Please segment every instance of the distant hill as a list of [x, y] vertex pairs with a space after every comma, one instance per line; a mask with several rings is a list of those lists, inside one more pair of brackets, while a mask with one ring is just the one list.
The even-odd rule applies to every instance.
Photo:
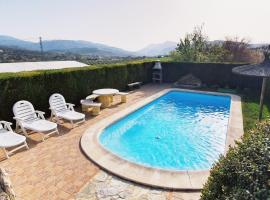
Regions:
[[168, 55], [170, 51], [174, 50], [176, 48], [177, 44], [176, 42], [169, 41], [165, 41], [167, 42], [157, 44], [153, 44], [149, 45], [146, 47], [136, 52], [137, 55], [142, 56], [155, 56], [164, 55]]
[[[125, 57], [134, 55], [133, 53], [119, 48], [112, 47], [107, 45], [96, 43], [86, 41], [74, 40], [47, 40], [43, 41], [43, 47], [44, 51], [51, 52], [65, 52], [85, 55], [92, 56], [117, 57]], [[30, 50], [35, 51], [39, 51], [40, 47], [38, 42], [34, 42], [26, 41], [14, 38], [15, 37], [5, 36], [0, 36], [0, 46], [4, 46], [9, 47]]]
[[0, 46], [0, 63], [7, 62], [28, 62], [43, 61], [62, 60], [78, 60], [82, 57], [79, 57], [78, 55], [67, 53], [47, 52], [43, 54], [40, 53], [40, 51], [21, 49], [17, 47], [12, 47]]

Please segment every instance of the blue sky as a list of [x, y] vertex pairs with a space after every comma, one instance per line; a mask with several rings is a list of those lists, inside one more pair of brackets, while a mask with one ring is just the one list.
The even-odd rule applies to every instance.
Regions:
[[192, 31], [195, 25], [205, 24], [205, 31], [211, 40], [223, 39], [227, 36], [233, 36], [246, 37], [255, 43], [266, 42], [270, 42], [270, 0], [0, 0], [0, 35], [10, 35], [23, 39], [35, 41], [40, 35], [45, 39], [70, 39], [85, 40], [102, 43], [130, 50], [137, 50], [144, 47], [149, 44], [167, 41], [177, 41], [187, 33]]

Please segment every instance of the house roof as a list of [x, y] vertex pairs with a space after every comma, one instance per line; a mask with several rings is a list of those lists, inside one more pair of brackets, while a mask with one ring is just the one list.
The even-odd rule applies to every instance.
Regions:
[[0, 63], [0, 73], [9, 72], [19, 72], [24, 71], [43, 70], [58, 69], [69, 68], [84, 67], [88, 65], [86, 64], [75, 61], [45, 61], [43, 62], [25, 62], [7, 63]]

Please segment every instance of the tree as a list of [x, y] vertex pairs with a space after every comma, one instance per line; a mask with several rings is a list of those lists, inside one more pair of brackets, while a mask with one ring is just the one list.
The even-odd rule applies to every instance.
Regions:
[[244, 38], [240, 39], [239, 37], [227, 37], [225, 41], [223, 43], [223, 47], [228, 53], [226, 59], [225, 57], [225, 61], [234, 62], [246, 62], [250, 63], [255, 62], [260, 62], [262, 55], [262, 54], [260, 50], [251, 49], [250, 46], [250, 41]]
[[173, 60], [178, 61], [199, 62], [217, 62], [221, 60], [225, 57], [226, 52], [222, 47], [220, 44], [216, 44], [208, 42], [208, 37], [203, 32], [203, 25], [201, 26], [196, 26], [193, 31], [192, 33], [186, 34], [185, 38], [184, 39], [180, 39], [180, 41], [177, 45], [175, 51], [171, 52], [170, 55]]
[[200, 61], [202, 60], [204, 56], [203, 55], [204, 50], [207, 48], [207, 43], [208, 39], [206, 35], [203, 34], [203, 26], [198, 26], [194, 28], [193, 32], [186, 35], [184, 39], [180, 39], [180, 41], [177, 45], [176, 50], [180, 55], [181, 59], [184, 61]]

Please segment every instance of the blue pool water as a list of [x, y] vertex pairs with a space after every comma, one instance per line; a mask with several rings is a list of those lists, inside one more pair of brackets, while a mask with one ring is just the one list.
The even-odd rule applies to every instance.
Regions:
[[143, 107], [104, 129], [99, 138], [100, 142], [106, 149], [119, 156], [127, 160], [146, 166], [164, 169], [179, 170], [202, 170], [211, 168], [212, 165], [224, 151], [227, 129], [228, 120], [230, 112], [230, 96], [217, 96], [205, 94], [187, 92], [171, 91]]

